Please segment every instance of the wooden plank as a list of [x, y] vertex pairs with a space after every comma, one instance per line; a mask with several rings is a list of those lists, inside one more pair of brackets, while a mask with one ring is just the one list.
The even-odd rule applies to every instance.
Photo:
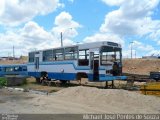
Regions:
[[154, 90], [152, 91], [156, 90], [159, 90], [160, 92], [160, 82], [155, 82], [157, 83], [153, 82], [155, 83], [148, 83], [145, 85], [141, 86], [141, 88], [139, 89], [144, 90]]
[[153, 95], [160, 96], [160, 91], [141, 91], [142, 94], [147, 95]]
[[152, 83], [148, 83], [145, 85], [141, 86], [141, 88], [140, 89], [142, 94], [149, 95], [153, 95], [160, 96], [160, 82], [154, 82]]

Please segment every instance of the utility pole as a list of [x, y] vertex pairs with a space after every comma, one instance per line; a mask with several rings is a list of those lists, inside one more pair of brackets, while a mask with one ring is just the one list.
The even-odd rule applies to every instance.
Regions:
[[131, 48], [131, 60], [132, 58], [132, 46], [133, 42], [130, 42]]
[[13, 61], [15, 59], [15, 55], [14, 46], [13, 47]]
[[60, 33], [61, 39], [61, 47], [63, 47], [63, 36], [62, 32]]
[[8, 62], [9, 60], [9, 51], [8, 53]]
[[63, 35], [66, 31], [70, 29], [71, 31], [72, 29], [73, 28], [69, 28], [60, 33], [61, 43], [61, 47], [63, 47]]

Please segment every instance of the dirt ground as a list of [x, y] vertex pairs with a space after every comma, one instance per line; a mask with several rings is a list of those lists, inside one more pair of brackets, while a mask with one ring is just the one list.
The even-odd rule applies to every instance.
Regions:
[[113, 113], [147, 113], [160, 113], [160, 97], [150, 96], [146, 96], [136, 92], [126, 91], [127, 90], [107, 89], [100, 89], [93, 87], [89, 87], [80, 86], [76, 87], [73, 87], [65, 88], [57, 92], [49, 93], [49, 95], [45, 94], [34, 94], [34, 93], [18, 91], [5, 89], [0, 89], [0, 113], [40, 113], [38, 114], [45, 113], [53, 113], [51, 114], [58, 113]]
[[27, 63], [27, 59], [29, 58], [26, 57], [24, 57], [18, 60], [0, 60], [0, 64], [23, 64]]
[[136, 74], [145, 75], [150, 75], [148, 74], [152, 71], [160, 71], [160, 59], [124, 59], [123, 62], [123, 72], [126, 73]]
[[[49, 113], [54, 114], [58, 113], [62, 114], [69, 113], [112, 113], [110, 114], [119, 113], [139, 113], [137, 114], [144, 113], [150, 114], [152, 113], [156, 114], [160, 114], [160, 97], [145, 95], [140, 94], [140, 92], [136, 91], [132, 91], [122, 90], [121, 88], [125, 87], [127, 81], [115, 81], [115, 85], [117, 89], [103, 89], [106, 83], [91, 83], [83, 79], [81, 83], [85, 86], [80, 86], [77, 82], [70, 84], [66, 86], [59, 86], [53, 85], [52, 87], [35, 84], [35, 79], [31, 79], [27, 80], [28, 84], [20, 87], [27, 89], [41, 91], [40, 95], [34, 92], [28, 92], [18, 91], [2, 88], [4, 89], [0, 89], [0, 113], [32, 113], [43, 114]], [[150, 71], [159, 71], [160, 67], [160, 60], [153, 60], [136, 59], [132, 60], [123, 60], [123, 72], [135, 74], [149, 74]], [[146, 83], [142, 83], [136, 82], [135, 84], [137, 87]]]
[[[46, 86], [39, 84], [37, 84], [35, 79], [33, 78], [27, 78], [27, 84], [26, 84], [22, 86], [16, 86], [24, 89], [28, 89], [40, 91], [49, 92], [49, 93], [54, 92], [61, 90], [65, 88], [72, 87], [80, 86], [79, 82], [77, 81], [69, 81], [71, 82], [63, 85], [59, 82], [57, 81], [55, 85], [53, 82], [52, 86], [50, 86], [44, 85]], [[89, 82], [88, 79], [84, 78], [82, 78], [81, 81], [81, 85], [83, 86], [90, 87], [94, 87], [102, 89], [104, 89], [106, 84], [105, 82]], [[127, 81], [123, 81], [117, 80], [115, 81], [114, 82], [114, 88], [119, 89], [127, 89], [129, 87], [127, 83]], [[141, 87], [140, 86], [144, 85], [145, 84], [147, 83], [145, 82], [134, 82], [134, 85], [133, 83], [132, 87], [136, 87], [137, 89]], [[112, 82], [110, 80], [108, 83], [108, 87], [111, 88], [112, 86], [111, 87]]]

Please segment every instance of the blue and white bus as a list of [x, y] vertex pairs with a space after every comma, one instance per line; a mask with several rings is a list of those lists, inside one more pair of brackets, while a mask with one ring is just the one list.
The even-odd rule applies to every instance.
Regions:
[[11, 65], [7, 64], [9, 65], [0, 65], [0, 77], [3, 77], [7, 75], [17, 75], [24, 76], [28, 76], [27, 65], [25, 64], [9, 64]]
[[122, 50], [121, 45], [113, 42], [109, 42], [106, 41], [102, 42], [97, 42], [80, 44], [66, 47], [62, 47], [37, 51], [29, 52], [28, 69], [28, 75], [34, 77], [38, 80], [42, 77], [46, 77], [50, 80], [56, 79], [62, 81], [62, 82], [74, 80], [79, 80], [82, 78], [88, 78], [89, 81], [98, 82], [110, 81], [117, 80], [125, 80], [127, 76], [122, 76]]

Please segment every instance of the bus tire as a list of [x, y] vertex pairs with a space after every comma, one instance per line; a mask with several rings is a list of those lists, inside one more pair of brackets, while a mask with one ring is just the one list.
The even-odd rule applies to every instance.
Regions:
[[60, 80], [61, 84], [66, 84], [67, 82], [67, 80]]
[[40, 78], [36, 78], [36, 83], [39, 83], [37, 84], [41, 83]]
[[42, 80], [41, 85], [44, 86], [45, 86], [45, 84], [44, 80]]

